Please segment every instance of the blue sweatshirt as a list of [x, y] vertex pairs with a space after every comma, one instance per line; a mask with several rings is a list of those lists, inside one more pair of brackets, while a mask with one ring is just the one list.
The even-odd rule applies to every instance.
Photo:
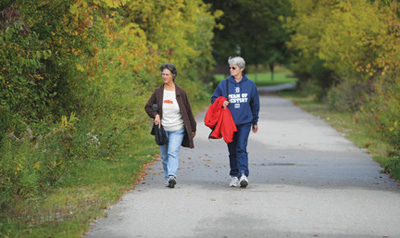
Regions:
[[229, 102], [228, 108], [232, 115], [234, 121], [236, 125], [241, 125], [249, 123], [253, 125], [257, 125], [259, 116], [258, 116], [260, 107], [258, 91], [254, 82], [248, 79], [244, 74], [242, 79], [238, 84], [235, 80], [233, 76], [220, 82], [211, 98], [211, 104], [220, 96], [227, 97], [226, 88], [226, 80], [228, 80], [229, 84]]

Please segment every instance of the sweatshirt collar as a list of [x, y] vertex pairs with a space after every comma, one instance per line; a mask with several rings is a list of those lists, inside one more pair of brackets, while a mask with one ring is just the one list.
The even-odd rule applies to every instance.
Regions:
[[[243, 76], [241, 81], [238, 83], [241, 83], [249, 80], [245, 74], [241, 75]], [[234, 83], [237, 83], [233, 76], [231, 76], [227, 79]]]

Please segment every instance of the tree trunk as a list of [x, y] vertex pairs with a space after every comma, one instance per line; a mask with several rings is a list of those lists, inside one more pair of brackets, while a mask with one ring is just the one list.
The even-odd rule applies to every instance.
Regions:
[[274, 63], [270, 63], [269, 66], [271, 73], [271, 81], [275, 80], [274, 79]]
[[253, 80], [257, 81], [258, 71], [258, 64], [256, 64], [255, 67], [255, 79]]

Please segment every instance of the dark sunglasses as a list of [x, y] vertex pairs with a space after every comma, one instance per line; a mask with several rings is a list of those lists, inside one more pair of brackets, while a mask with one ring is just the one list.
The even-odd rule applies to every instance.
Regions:
[[231, 69], [235, 70], [237, 68], [235, 67], [229, 67], [229, 69]]

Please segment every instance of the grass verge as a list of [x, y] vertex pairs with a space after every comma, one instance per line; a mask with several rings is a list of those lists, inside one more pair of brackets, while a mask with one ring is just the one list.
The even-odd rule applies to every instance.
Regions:
[[[379, 134], [376, 133], [369, 129], [368, 125], [363, 123], [357, 115], [349, 112], [338, 112], [329, 109], [328, 105], [318, 101], [312, 96], [305, 96], [297, 91], [284, 91], [279, 94], [292, 101], [302, 109], [320, 118], [328, 123], [339, 132], [343, 134], [358, 147], [371, 155], [373, 159], [377, 162], [384, 168], [391, 163], [391, 159], [388, 155], [389, 151], [394, 150], [391, 146], [383, 141]], [[400, 181], [400, 169], [390, 171], [390, 176]], [[383, 168], [382, 172], [384, 172]]]
[[[154, 140], [154, 136], [150, 135], [150, 128], [138, 131], [132, 140], [136, 141], [133, 148], [128, 148], [112, 157], [108, 157], [88, 160], [83, 160], [75, 165], [63, 178], [56, 187], [46, 192], [39, 197], [16, 201], [12, 207], [8, 207], [6, 212], [0, 214], [0, 237], [68, 237], [82, 237], [89, 230], [91, 223], [97, 219], [105, 216], [107, 208], [119, 201], [125, 192], [134, 188], [137, 183], [146, 175], [146, 167], [152, 163], [159, 152]], [[202, 101], [192, 102], [192, 109], [195, 114], [203, 109], [210, 103], [207, 99]]]
[[113, 158], [101, 158], [94, 160], [83, 161], [75, 165], [73, 169], [63, 179], [56, 188], [48, 191], [39, 198], [34, 198], [16, 202], [13, 207], [8, 208], [8, 217], [2, 217], [0, 223], [1, 237], [81, 237], [95, 219], [105, 215], [105, 210], [112, 204], [118, 201], [125, 192], [133, 188], [136, 183], [140, 180], [144, 172], [144, 166], [152, 161], [158, 151], [155, 145], [153, 137], [147, 131], [141, 133], [140, 139], [136, 138], [140, 143], [136, 144], [134, 148], [128, 149], [123, 152], [119, 153]]

